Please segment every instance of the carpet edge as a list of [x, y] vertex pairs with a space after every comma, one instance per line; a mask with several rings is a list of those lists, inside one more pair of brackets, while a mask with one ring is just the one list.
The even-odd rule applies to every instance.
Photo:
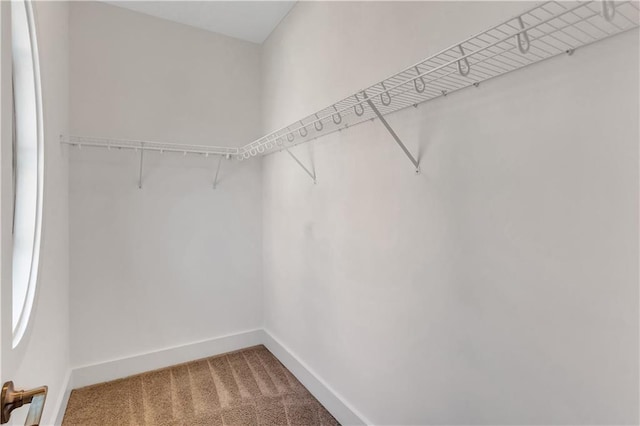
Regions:
[[263, 344], [310, 392], [342, 425], [374, 425], [360, 413], [342, 396], [338, 393], [294, 353], [268, 330], [263, 329], [264, 339]]

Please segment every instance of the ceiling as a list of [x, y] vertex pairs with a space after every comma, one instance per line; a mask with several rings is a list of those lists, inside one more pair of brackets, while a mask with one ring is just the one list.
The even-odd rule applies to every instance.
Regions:
[[262, 43], [294, 5], [296, 1], [137, 1], [111, 1], [104, 2], [156, 17], [180, 23], [256, 43]]

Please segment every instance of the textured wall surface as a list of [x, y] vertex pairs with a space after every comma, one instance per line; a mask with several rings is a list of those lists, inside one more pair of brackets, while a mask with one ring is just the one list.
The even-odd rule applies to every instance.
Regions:
[[[370, 122], [294, 149], [303, 161], [314, 164], [319, 183], [315, 185], [286, 154], [275, 154], [264, 159], [263, 176], [265, 321], [266, 328], [373, 424], [638, 424], [638, 39], [636, 31], [565, 55], [387, 118], [412, 151], [420, 154], [422, 174], [414, 175], [412, 166], [379, 122]], [[358, 3], [300, 2], [265, 43], [263, 54], [264, 130], [274, 129], [339, 99], [461, 39], [524, 10], [527, 4], [472, 2]]]
[[[261, 162], [223, 161], [217, 190], [212, 188], [217, 159], [173, 154], [145, 153], [142, 190], [138, 189], [139, 157], [132, 151], [122, 152], [86, 149], [70, 151], [70, 207], [72, 362], [76, 367], [177, 346], [259, 327], [262, 323], [261, 261]], [[259, 46], [100, 3], [78, 2], [70, 6], [71, 59], [70, 124], [72, 134], [208, 145], [234, 145], [258, 135], [260, 115]]]

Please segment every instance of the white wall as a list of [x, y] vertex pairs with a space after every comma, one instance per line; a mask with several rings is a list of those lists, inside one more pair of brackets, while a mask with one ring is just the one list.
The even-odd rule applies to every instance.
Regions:
[[[80, 366], [126, 357], [256, 328], [262, 326], [261, 260], [261, 166], [259, 162], [223, 161], [218, 189], [211, 189], [216, 159], [145, 153], [142, 191], [137, 188], [138, 160], [137, 153], [85, 149], [72, 149], [70, 167], [71, 325], [73, 366]], [[70, 117], [72, 134], [210, 145], [236, 145], [257, 137], [260, 129], [259, 46], [100, 3], [77, 2], [70, 5], [70, 68], [71, 78]]]
[[[38, 287], [30, 326], [16, 350], [10, 351], [7, 346], [3, 350], [3, 380], [14, 380], [15, 386], [24, 389], [48, 384], [49, 390], [41, 424], [53, 424], [56, 412], [64, 396], [69, 369], [69, 301], [68, 210], [68, 159], [66, 150], [60, 146], [59, 135], [68, 131], [68, 6], [66, 2], [33, 2], [39, 53], [43, 102], [44, 126], [44, 158], [45, 162], [43, 220]], [[5, 321], [6, 317], [3, 311], [3, 345], [11, 344], [11, 320]], [[23, 424], [28, 409], [24, 408], [15, 412], [11, 419], [13, 424]], [[8, 222], [3, 222], [3, 238], [11, 239], [10, 226], [8, 231], [4, 227]], [[11, 139], [3, 132], [3, 144], [11, 145]], [[10, 299], [8, 304], [3, 299], [3, 309], [11, 306]], [[3, 280], [10, 279], [11, 274], [3, 274]]]
[[[314, 160], [319, 179], [316, 186], [286, 154], [268, 155], [263, 164], [263, 225], [265, 322], [267, 330], [288, 347], [340, 395], [374, 424], [638, 424], [638, 35], [635, 31], [557, 58], [389, 117], [390, 123], [413, 152], [421, 152], [422, 175], [414, 175], [413, 168], [379, 122], [370, 122], [295, 149], [304, 161]], [[384, 3], [300, 2], [266, 42], [263, 53], [265, 130], [275, 129], [347, 95], [473, 33], [527, 8], [523, 3], [448, 2]]]

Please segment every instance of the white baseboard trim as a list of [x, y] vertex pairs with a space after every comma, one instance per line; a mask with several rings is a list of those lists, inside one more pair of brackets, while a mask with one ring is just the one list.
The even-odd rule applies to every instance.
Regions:
[[220, 354], [256, 345], [263, 344], [264, 332], [261, 328], [192, 343], [161, 350], [95, 364], [73, 368], [72, 379], [73, 388], [78, 388], [102, 382], [114, 380], [149, 371]]
[[72, 389], [73, 389], [72, 376], [72, 370], [69, 370], [66, 375], [62, 387], [62, 391], [59, 397], [55, 407], [56, 411], [52, 417], [54, 423], [53, 424], [57, 426], [62, 424], [63, 419]]
[[291, 351], [285, 346], [267, 330], [263, 330], [264, 334], [264, 339], [263, 343], [275, 356], [320, 402], [338, 421], [341, 425], [372, 425], [373, 423], [369, 421], [341, 396], [336, 392], [322, 379]]
[[262, 344], [266, 346], [282, 363], [327, 409], [342, 425], [373, 425], [369, 421], [312, 370], [297, 356], [268, 331], [263, 329], [255, 329], [247, 331], [165, 349], [157, 351], [75, 368], [70, 371], [65, 380], [65, 391], [59, 398], [55, 420], [56, 425], [61, 425], [72, 388], [73, 389], [113, 380], [153, 370]]

